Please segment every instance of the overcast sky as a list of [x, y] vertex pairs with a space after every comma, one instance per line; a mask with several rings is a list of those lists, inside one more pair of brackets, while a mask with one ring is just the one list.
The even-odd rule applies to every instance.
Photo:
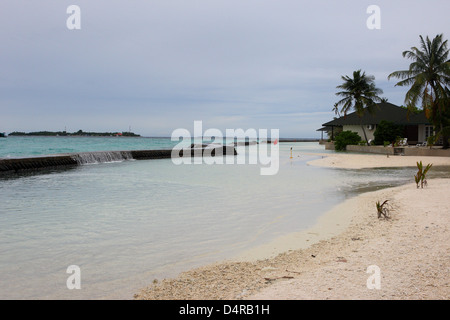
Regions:
[[[396, 79], [388, 81], [387, 76], [393, 71], [408, 68], [410, 61], [402, 57], [402, 52], [419, 45], [419, 35], [434, 37], [443, 32], [445, 40], [450, 38], [450, 0], [413, 1], [355, 1], [247, 0], [27, 0], [0, 0], [0, 132], [48, 130], [87, 131], [127, 131], [131, 125], [131, 131], [147, 136], [169, 136], [176, 128], [185, 128], [193, 132], [193, 120], [203, 120], [203, 128], [234, 129], [280, 129], [280, 137], [321, 137], [316, 130], [333, 117], [332, 107], [339, 100], [335, 93], [343, 75], [351, 75], [357, 68], [375, 76], [376, 85], [382, 89], [389, 102], [399, 105], [403, 103], [406, 89], [395, 87]], [[66, 24], [68, 7], [74, 4], [81, 8], [81, 30], [69, 30]], [[366, 11], [370, 5], [378, 5], [381, 10], [381, 29], [368, 29], [366, 22], [370, 15]]]

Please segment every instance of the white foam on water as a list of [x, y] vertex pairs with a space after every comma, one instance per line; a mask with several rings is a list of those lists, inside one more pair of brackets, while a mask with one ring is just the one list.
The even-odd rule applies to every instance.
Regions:
[[83, 165], [90, 164], [107, 163], [122, 162], [128, 160], [133, 160], [131, 152], [125, 151], [107, 151], [103, 152], [91, 152], [79, 153], [71, 157], [79, 163], [77, 164]]

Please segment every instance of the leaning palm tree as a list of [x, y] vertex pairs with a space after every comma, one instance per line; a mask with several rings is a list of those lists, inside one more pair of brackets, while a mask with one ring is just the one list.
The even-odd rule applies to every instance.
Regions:
[[449, 145], [448, 139], [450, 136], [450, 97], [449, 93], [450, 81], [450, 60], [448, 60], [449, 52], [447, 48], [447, 40], [443, 41], [443, 33], [430, 40], [427, 35], [426, 40], [420, 35], [420, 48], [414, 47], [409, 50], [403, 52], [403, 57], [413, 60], [408, 70], [396, 71], [389, 75], [388, 79], [393, 77], [401, 79], [395, 86], [411, 86], [407, 92], [405, 98], [405, 103], [411, 110], [420, 103], [427, 117], [435, 127], [438, 136], [443, 136], [443, 147], [448, 149]]
[[[336, 88], [343, 90], [336, 93], [337, 96], [344, 97], [334, 105], [334, 109], [335, 113], [339, 113], [339, 107], [341, 107], [340, 112], [346, 115], [350, 110], [354, 110], [361, 120], [365, 112], [374, 113], [377, 102], [381, 102], [379, 95], [383, 93], [383, 91], [375, 86], [375, 77], [371, 75], [367, 75], [360, 70], [358, 70], [353, 72], [353, 78], [346, 76], [341, 77], [344, 82]], [[363, 125], [360, 123], [367, 144], [369, 144], [365, 130]]]

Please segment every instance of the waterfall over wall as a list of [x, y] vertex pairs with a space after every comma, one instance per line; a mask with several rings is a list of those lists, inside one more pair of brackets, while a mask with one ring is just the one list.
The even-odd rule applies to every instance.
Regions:
[[127, 160], [132, 160], [133, 158], [131, 152], [127, 151], [107, 151], [103, 152], [88, 152], [80, 153], [72, 155], [72, 157], [77, 163], [81, 165], [86, 164], [107, 163], [114, 162], [119, 162]]

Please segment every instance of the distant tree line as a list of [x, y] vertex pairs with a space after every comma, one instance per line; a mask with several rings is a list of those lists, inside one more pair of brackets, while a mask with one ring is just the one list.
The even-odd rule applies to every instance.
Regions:
[[77, 130], [79, 131], [71, 133], [64, 131], [58, 131], [54, 132], [50, 131], [39, 131], [26, 133], [24, 132], [18, 132], [16, 131], [9, 134], [9, 136], [116, 136], [137, 137], [141, 136], [132, 132], [85, 132], [81, 130]]

